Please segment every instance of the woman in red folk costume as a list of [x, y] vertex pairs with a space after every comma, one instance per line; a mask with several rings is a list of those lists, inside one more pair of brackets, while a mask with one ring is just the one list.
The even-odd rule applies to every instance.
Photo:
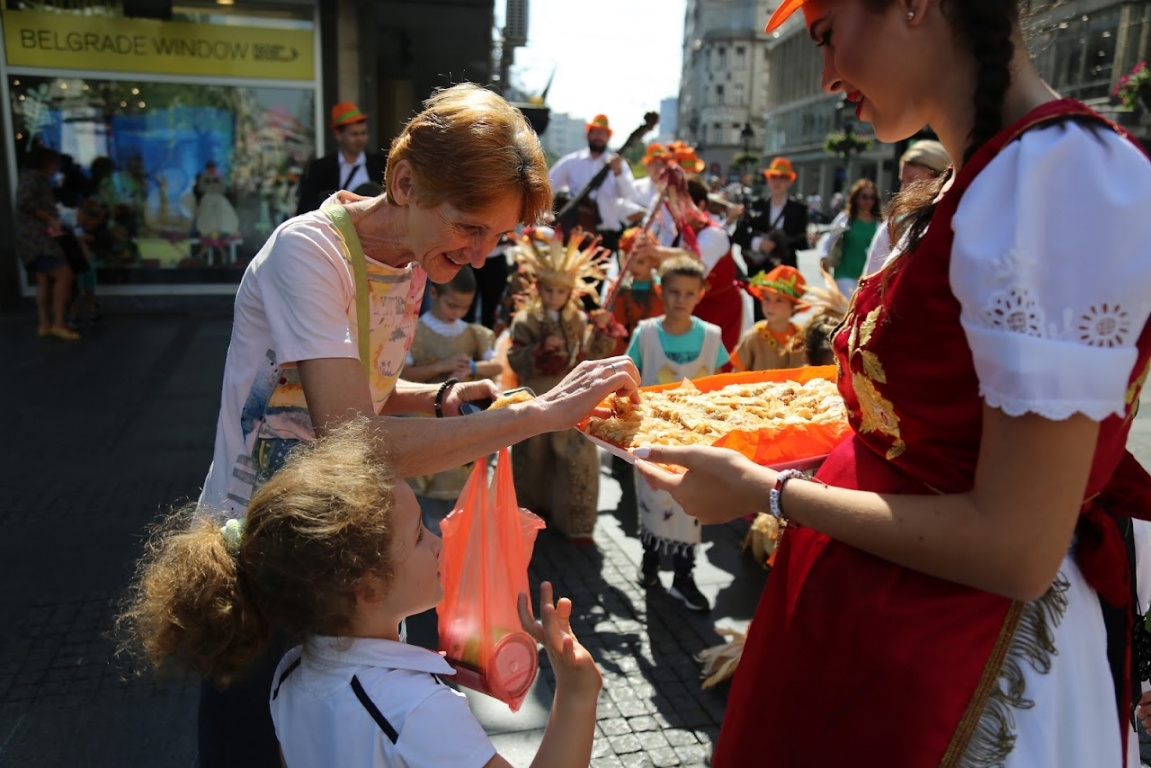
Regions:
[[[936, 182], [896, 201], [891, 219], [896, 252], [878, 273], [864, 278], [833, 344], [854, 434], [825, 461], [814, 481], [754, 465], [735, 452], [695, 446], [643, 448], [642, 474], [706, 522], [722, 522], [766, 508], [789, 523], [734, 678], [713, 766], [822, 766], [853, 763], [899, 767], [943, 766], [1123, 766], [1131, 757], [1130, 626], [1134, 589], [1124, 533], [1151, 513], [1151, 478], [1124, 448], [1140, 391], [1151, 364], [1151, 163], [1127, 136], [1079, 103], [1059, 98], [1034, 72], [1023, 44], [1017, 5], [1004, 0], [784, 0], [771, 20], [769, 32], [801, 6], [807, 31], [823, 53], [823, 88], [844, 93], [883, 141], [896, 142], [930, 123], [956, 164]], [[1072, 200], [1065, 193], [1068, 169], [1075, 169], [1077, 193]], [[683, 465], [687, 473], [671, 475], [653, 462]]]

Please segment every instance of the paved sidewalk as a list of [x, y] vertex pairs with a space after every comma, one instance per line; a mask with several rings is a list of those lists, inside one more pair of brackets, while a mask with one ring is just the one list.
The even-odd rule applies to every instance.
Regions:
[[[79, 343], [36, 338], [34, 321], [29, 314], [0, 314], [0, 345], [5, 351], [5, 375], [0, 381], [0, 401], [7, 405], [0, 417], [0, 563], [0, 729], [0, 766], [146, 766], [187, 768], [194, 765], [197, 682], [130, 677], [115, 656], [111, 622], [148, 524], [167, 506], [196, 497], [210, 459], [230, 317], [217, 311], [200, 313], [107, 315], [105, 327], [87, 332]], [[723, 717], [726, 689], [702, 692], [694, 653], [721, 640], [713, 631], [715, 621], [744, 625], [754, 610], [765, 573], [737, 555], [744, 523], [707, 530], [696, 580], [717, 606], [708, 617], [690, 613], [661, 590], [643, 591], [633, 582], [640, 557], [633, 505], [620, 503], [621, 489], [604, 464], [595, 547], [574, 547], [549, 530], [540, 535], [531, 572], [533, 589], [545, 578], [575, 602], [575, 629], [597, 658], [604, 675], [593, 766], [705, 765]], [[529, 765], [546, 721], [555, 680], [546, 666], [519, 714], [481, 695], [471, 695], [474, 708], [501, 750], [517, 767]], [[427, 639], [435, 625], [426, 618], [413, 622], [413, 639]]]

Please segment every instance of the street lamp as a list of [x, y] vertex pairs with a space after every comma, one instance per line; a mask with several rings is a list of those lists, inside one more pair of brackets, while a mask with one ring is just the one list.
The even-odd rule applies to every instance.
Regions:
[[744, 191], [744, 197], [751, 193], [748, 187], [751, 182], [750, 176], [752, 171], [751, 167], [757, 162], [753, 157], [751, 153], [751, 148], [754, 137], [754, 131], [748, 120], [743, 127], [740, 134], [742, 149], [742, 172], [740, 180], [740, 186]]

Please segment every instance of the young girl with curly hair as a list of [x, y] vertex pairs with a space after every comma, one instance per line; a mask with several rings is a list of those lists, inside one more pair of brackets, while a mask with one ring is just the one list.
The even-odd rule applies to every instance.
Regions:
[[[355, 420], [309, 447], [297, 449], [279, 472], [253, 496], [244, 522], [187, 517], [195, 511], [174, 514], [150, 541], [119, 626], [151, 667], [191, 670], [224, 686], [243, 678], [263, 656], [275, 630], [303, 641], [281, 658], [265, 700], [287, 766], [507, 766], [469, 710], [465, 697], [443, 683], [439, 676], [455, 673], [440, 654], [401, 642], [397, 628], [404, 618], [435, 606], [444, 597], [440, 579], [440, 539], [424, 528], [413, 491], [380, 462], [366, 420]], [[551, 584], [541, 584], [542, 625], [533, 620], [522, 593], [519, 606], [524, 629], [545, 646], [557, 679], [552, 715], [533, 766], [585, 766], [589, 763], [601, 677], [592, 658], [570, 631], [571, 602], [564, 598], [553, 604]]]

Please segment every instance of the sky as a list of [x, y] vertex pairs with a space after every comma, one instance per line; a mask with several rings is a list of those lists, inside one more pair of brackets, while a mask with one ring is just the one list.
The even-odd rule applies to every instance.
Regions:
[[[528, 46], [517, 49], [510, 81], [530, 95], [542, 93], [554, 66], [557, 72], [546, 102], [553, 110], [588, 120], [600, 113], [607, 115], [614, 133], [610, 146], [617, 146], [642, 122], [645, 111], [658, 111], [661, 99], [678, 95], [682, 57], [682, 38], [686, 0], [528, 0]], [[504, 2], [496, 1], [497, 25], [502, 27]]]

